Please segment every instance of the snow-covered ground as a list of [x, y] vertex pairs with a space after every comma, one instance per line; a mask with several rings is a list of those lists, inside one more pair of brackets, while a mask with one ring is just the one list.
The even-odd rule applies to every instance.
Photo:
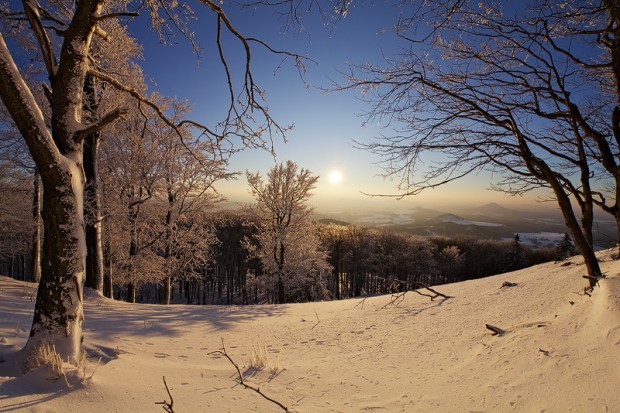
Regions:
[[[97, 359], [102, 358], [90, 381], [67, 388], [63, 381], [49, 382], [45, 370], [18, 377], [0, 377], [0, 411], [69, 412], [149, 412], [164, 411], [156, 402], [170, 401], [161, 377], [165, 376], [174, 400], [175, 412], [260, 412], [281, 411], [278, 406], [236, 383], [236, 368], [220, 354], [208, 354], [220, 349], [222, 340], [250, 384], [295, 412], [353, 412], [370, 411], [399, 412], [620, 412], [620, 262], [612, 260], [612, 251], [600, 253], [602, 269], [608, 274], [591, 297], [583, 294], [585, 268], [577, 257], [568, 265], [549, 263], [516, 272], [483, 279], [436, 287], [453, 298], [433, 301], [409, 291], [402, 301], [390, 305], [391, 296], [305, 304], [225, 307], [136, 305], [112, 301], [92, 294], [85, 301], [85, 343], [91, 359], [86, 375], [91, 375]], [[32, 286], [0, 276], [0, 352], [25, 344], [32, 312]], [[260, 371], [248, 367], [253, 345], [267, 345], [268, 365]], [[484, 327], [488, 323], [506, 330], [500, 337]], [[517, 286], [501, 287], [506, 280]]]

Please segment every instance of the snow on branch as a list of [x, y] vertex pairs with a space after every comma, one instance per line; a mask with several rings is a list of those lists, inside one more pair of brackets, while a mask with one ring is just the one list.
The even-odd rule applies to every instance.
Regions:
[[36, 1], [32, 0], [24, 0], [23, 3], [25, 13], [30, 24], [31, 28], [34, 33], [42, 53], [45, 64], [49, 77], [51, 78], [57, 73], [57, 64], [52, 45], [41, 19], [38, 9], [38, 5]]
[[98, 120], [86, 126], [81, 130], [76, 133], [77, 142], [79, 142], [89, 135], [101, 130], [106, 126], [112, 123], [117, 119], [123, 115], [127, 113], [127, 110], [118, 108], [106, 114]]

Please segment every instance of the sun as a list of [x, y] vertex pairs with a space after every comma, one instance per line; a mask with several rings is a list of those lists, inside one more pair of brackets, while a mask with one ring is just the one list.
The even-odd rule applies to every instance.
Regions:
[[342, 178], [342, 173], [338, 170], [334, 170], [330, 172], [328, 177], [329, 181], [333, 184], [337, 184], [341, 182], [343, 177]]

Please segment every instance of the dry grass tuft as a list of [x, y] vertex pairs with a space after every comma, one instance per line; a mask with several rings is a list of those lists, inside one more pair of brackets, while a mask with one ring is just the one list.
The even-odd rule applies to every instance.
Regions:
[[65, 374], [64, 363], [61, 357], [57, 352], [54, 346], [48, 343], [43, 343], [36, 349], [38, 350], [27, 359], [27, 367], [29, 371], [45, 366], [54, 374], [49, 380], [56, 380], [60, 378], [63, 378], [68, 387], [71, 387]]
[[256, 344], [252, 346], [249, 359], [250, 367], [257, 370], [263, 370], [267, 366], [268, 360], [266, 345], [264, 343], [262, 346]]
[[54, 345], [47, 343], [42, 343], [37, 349], [37, 351], [27, 359], [27, 366], [28, 372], [43, 367], [47, 367], [49, 371], [54, 375], [47, 380], [57, 380], [62, 378], [68, 387], [72, 387], [70, 383], [67, 374], [69, 373], [71, 377], [78, 379], [80, 383], [84, 384], [92, 379], [101, 360], [100, 358], [89, 375], [87, 371], [89, 367], [89, 361], [83, 351], [77, 365], [70, 364], [64, 362], [56, 350]]

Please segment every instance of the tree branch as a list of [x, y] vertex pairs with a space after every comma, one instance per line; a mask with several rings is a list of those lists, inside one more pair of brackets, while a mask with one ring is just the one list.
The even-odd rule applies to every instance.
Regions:
[[116, 79], [104, 73], [93, 69], [89, 69], [88, 74], [108, 83], [119, 90], [127, 93], [140, 102], [145, 104], [155, 111], [159, 118], [167, 125], [173, 129], [179, 136], [183, 137], [180, 127], [185, 123], [189, 123], [204, 130], [209, 135], [216, 138], [219, 142], [225, 138], [222, 135], [218, 134], [207, 127], [206, 126], [194, 121], [186, 121], [176, 124], [166, 116], [160, 106], [145, 97], [133, 88], [125, 85]]
[[170, 413], [174, 413], [173, 406], [174, 400], [173, 402], [173, 397], [169, 388], [166, 382], [165, 376], [163, 376], [163, 381], [167, 392], [170, 398], [170, 403], [165, 400], [161, 402], [157, 402], [154, 404], [162, 405], [162, 407], [166, 412]]
[[259, 387], [255, 387], [251, 385], [246, 383], [239, 367], [229, 355], [224, 344], [224, 340], [222, 338], [222, 350], [218, 350], [207, 354], [212, 355], [221, 355], [227, 358], [229, 361], [235, 368], [237, 372], [238, 376], [239, 383], [245, 387], [245, 388], [253, 390], [267, 400], [277, 405], [286, 412], [289, 412], [288, 408], [281, 403], [269, 397], [262, 392]]
[[57, 63], [51, 43], [43, 24], [38, 9], [38, 3], [34, 0], [23, 0], [22, 2], [24, 9], [32, 30], [34, 33], [42, 53], [46, 68], [50, 79], [54, 77], [57, 71]]
[[84, 139], [89, 135], [101, 130], [101, 129], [117, 120], [118, 118], [127, 113], [127, 110], [118, 108], [106, 114], [99, 120], [87, 126], [81, 130], [76, 133], [76, 142], [80, 142]]

